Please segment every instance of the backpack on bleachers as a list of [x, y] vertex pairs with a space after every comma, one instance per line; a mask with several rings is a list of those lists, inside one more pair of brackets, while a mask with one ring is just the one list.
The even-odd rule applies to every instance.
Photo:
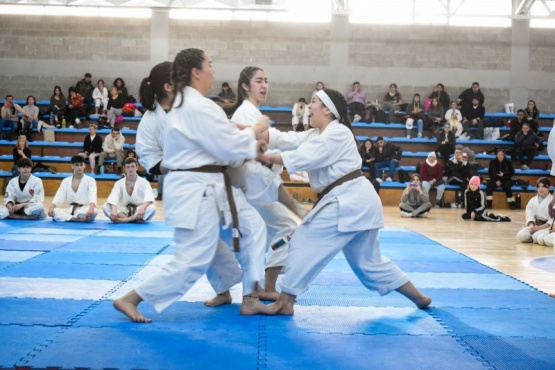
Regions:
[[409, 173], [406, 171], [402, 169], [397, 170], [398, 182], [402, 183], [409, 182], [411, 181], [411, 177]]
[[382, 110], [378, 110], [376, 114], [375, 122], [382, 123], [387, 123], [386, 120], [386, 116], [384, 111]]

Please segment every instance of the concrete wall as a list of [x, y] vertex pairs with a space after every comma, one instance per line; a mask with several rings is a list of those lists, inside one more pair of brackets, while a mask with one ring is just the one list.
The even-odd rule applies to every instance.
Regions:
[[455, 98], [474, 81], [479, 81], [486, 98], [486, 110], [501, 111], [505, 102], [514, 101], [517, 107], [523, 107], [528, 99], [535, 99], [543, 112], [555, 112], [555, 48], [552, 31], [529, 29], [527, 22], [513, 22], [513, 28], [468, 28], [460, 27], [351, 25], [345, 16], [335, 16], [331, 24], [291, 24], [252, 22], [170, 20], [166, 9], [156, 9], [151, 19], [122, 19], [74, 17], [12, 16], [0, 15], [0, 98], [10, 93], [20, 100], [33, 93], [38, 99], [48, 99], [55, 85], [61, 85], [64, 92], [87, 72], [93, 73], [93, 82], [102, 77], [109, 86], [116, 77], [123, 77], [131, 94], [137, 96], [140, 82], [154, 64], [164, 60], [172, 60], [177, 52], [188, 47], [202, 48], [212, 57], [217, 74], [213, 92], [217, 92], [222, 81], [229, 81], [234, 88], [240, 70], [249, 64], [265, 68], [270, 82], [270, 92], [267, 103], [271, 105], [290, 105], [301, 96], [309, 98], [317, 81], [324, 81], [327, 87], [347, 91], [353, 82], [359, 80], [369, 99], [381, 99], [392, 81], [397, 83], [405, 101], [410, 100], [415, 91], [427, 96], [438, 82], [444, 83], [449, 94]]

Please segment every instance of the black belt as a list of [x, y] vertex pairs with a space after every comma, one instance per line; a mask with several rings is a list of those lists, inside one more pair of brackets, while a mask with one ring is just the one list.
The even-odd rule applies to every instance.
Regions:
[[317, 200], [314, 204], [313, 208], [317, 207], [316, 206], [323, 197], [336, 187], [348, 181], [355, 179], [359, 177], [364, 176], [361, 170], [359, 169], [358, 169], [354, 171], [350, 173], [349, 173], [338, 179], [329, 185], [318, 195], [318, 199]]
[[131, 203], [129, 204], [127, 204], [126, 207], [128, 211], [128, 217], [129, 217], [135, 214], [137, 211], [138, 206]]
[[71, 215], [73, 216], [75, 212], [78, 207], [82, 207], [83, 205], [76, 203], [70, 203], [70, 206], [72, 206]]
[[234, 251], [239, 252], [240, 250], [240, 240], [241, 234], [239, 230], [239, 224], [237, 208], [234, 200], [232, 187], [231, 178], [227, 170], [227, 166], [215, 165], [206, 165], [201, 167], [186, 169], [178, 169], [172, 171], [198, 172], [205, 173], [222, 173], [224, 177], [224, 182], [226, 190], [228, 201], [230, 206], [230, 210], [232, 218], [233, 226], [232, 234]]

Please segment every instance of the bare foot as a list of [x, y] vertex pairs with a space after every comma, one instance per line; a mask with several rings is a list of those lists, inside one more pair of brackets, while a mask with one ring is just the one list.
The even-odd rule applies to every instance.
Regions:
[[284, 304], [284, 303], [278, 300], [274, 303], [267, 306], [267, 310], [270, 311], [265, 314], [269, 315], [294, 315], [294, 309], [293, 305]]
[[549, 296], [553, 298], [555, 298], [555, 293], [550, 293]]
[[118, 310], [123, 313], [128, 317], [134, 322], [139, 323], [149, 323], [153, 321], [143, 316], [137, 308], [138, 304], [143, 300], [134, 290], [125, 295], [113, 301], [113, 306]]
[[266, 305], [262, 304], [257, 296], [252, 296], [248, 295], [243, 297], [243, 301], [240, 310], [240, 315], [249, 315], [268, 314], [272, 314]]
[[277, 301], [279, 297], [280, 294], [276, 291], [260, 291], [258, 294], [260, 300], [273, 301]]
[[232, 302], [232, 298], [230, 293], [229, 290], [225, 292], [217, 295], [211, 299], [204, 301], [204, 305], [210, 307], [217, 307], [222, 305], [229, 304]]
[[422, 294], [420, 298], [414, 301], [414, 302], [419, 309], [426, 309], [431, 304], [432, 300], [431, 298]]

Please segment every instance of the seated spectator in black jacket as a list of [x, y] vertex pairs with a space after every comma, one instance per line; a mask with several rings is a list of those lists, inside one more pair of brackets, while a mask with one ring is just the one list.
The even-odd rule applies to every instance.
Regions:
[[511, 162], [506, 157], [506, 152], [502, 149], [498, 149], [495, 158], [490, 161], [488, 172], [489, 178], [487, 183], [486, 194], [487, 207], [491, 209], [492, 207], [493, 193], [496, 188], [502, 187], [505, 192], [510, 209], [512, 210], [517, 209], [511, 188], [512, 184], [512, 177], [514, 174], [514, 169]]
[[453, 185], [459, 185], [463, 191], [467, 188], [470, 175], [468, 164], [468, 157], [463, 156], [463, 152], [461, 148], [456, 148], [454, 154], [454, 156], [447, 161], [445, 168], [445, 173], [447, 177], [447, 183]]
[[534, 100], [529, 100], [527, 107], [524, 111], [525, 111], [526, 118], [528, 123], [529, 123], [531, 128], [534, 133], [538, 134], [538, 136], [543, 136], [543, 134], [538, 132], [539, 126], [538, 118], [540, 113], [538, 109]]
[[[472, 105], [468, 109], [463, 112], [463, 120], [462, 122], [464, 130], [469, 137], [480, 139], [484, 138], [484, 121], [485, 110], [484, 106], [479, 103], [479, 98], [475, 96], [472, 100]], [[470, 132], [470, 128], [476, 126], [477, 130], [476, 134]]]
[[381, 173], [382, 169], [389, 169], [388, 177], [384, 181], [393, 181], [394, 174], [396, 169], [399, 165], [399, 162], [402, 156], [402, 150], [400, 147], [393, 144], [385, 141], [382, 137], [377, 137], [377, 145], [375, 165], [375, 176], [377, 181], [381, 182]]
[[84, 158], [88, 158], [91, 170], [91, 174], [95, 174], [96, 163], [95, 159], [102, 153], [103, 140], [97, 133], [97, 125], [92, 123], [89, 127], [90, 134], [85, 137], [83, 145], [83, 151], [78, 154]]
[[361, 157], [362, 161], [362, 167], [368, 167], [369, 169], [370, 178], [374, 178], [375, 174], [375, 169], [376, 149], [373, 145], [372, 141], [368, 137], [359, 148], [359, 153]]
[[516, 134], [515, 141], [515, 153], [518, 161], [520, 161], [522, 170], [527, 170], [532, 162], [536, 152], [542, 143], [542, 140], [538, 138], [536, 134], [532, 132], [529, 124], [525, 122], [522, 126], [522, 131]]
[[479, 102], [479, 105], [484, 105], [485, 98], [483, 94], [480, 89], [480, 86], [478, 82], [474, 82], [471, 88], [464, 90], [459, 96], [459, 103], [461, 108], [461, 112], [464, 118], [468, 113], [472, 107], [472, 103], [474, 98], [478, 98]]
[[437, 83], [435, 91], [430, 94], [429, 99], [432, 99], [437, 98], [440, 106], [442, 107], [445, 112], [449, 109], [451, 100], [442, 83]]
[[520, 109], [517, 112], [517, 117], [512, 119], [510, 122], [510, 132], [507, 134], [503, 135], [500, 139], [506, 141], [514, 141], [517, 133], [521, 131], [522, 129], [523, 124], [527, 122], [527, 121], [524, 110]]
[[451, 130], [451, 126], [449, 122], [445, 122], [443, 127], [444, 129], [440, 131], [437, 136], [437, 144], [435, 152], [441, 154], [446, 164], [450, 156], [454, 153], [455, 149], [456, 141], [455, 134]]

